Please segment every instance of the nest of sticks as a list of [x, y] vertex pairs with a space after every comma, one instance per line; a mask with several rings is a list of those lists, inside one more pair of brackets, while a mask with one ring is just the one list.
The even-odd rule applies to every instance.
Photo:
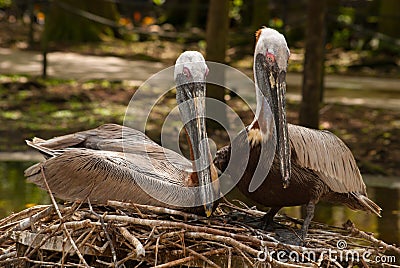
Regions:
[[[0, 220], [0, 267], [145, 267], [173, 267], [177, 266], [196, 267], [369, 267], [381, 266], [379, 260], [387, 260], [395, 262], [394, 255], [384, 255], [388, 252], [400, 255], [400, 248], [377, 239], [372, 235], [359, 230], [349, 220], [340, 228], [317, 223], [311, 223], [306, 241], [299, 247], [297, 232], [302, 221], [281, 215], [274, 217], [280, 226], [271, 232], [258, 228], [265, 213], [242, 204], [235, 205], [226, 200], [221, 202], [211, 218], [204, 217], [166, 208], [115, 201], [108, 201], [107, 206], [93, 206], [89, 203], [76, 202], [60, 206], [56, 201], [43, 174], [45, 184], [53, 205], [40, 205], [29, 208]], [[400, 267], [388, 263], [384, 266]]]
[[211, 219], [166, 208], [113, 201], [109, 201], [107, 206], [93, 206], [76, 202], [63, 205], [57, 204], [52, 196], [53, 205], [40, 205], [29, 208], [0, 220], [0, 267], [34, 266], [63, 267], [171, 267], [179, 266], [200, 267], [351, 267], [380, 267], [376, 259], [390, 256], [385, 254], [400, 254], [400, 249], [375, 238], [372, 235], [359, 230], [349, 221], [339, 228], [312, 222], [305, 244], [298, 246], [281, 241], [296, 241], [296, 234], [302, 221], [279, 214], [275, 219], [281, 226], [272, 231], [265, 231], [258, 228], [265, 213], [241, 204], [235, 205], [226, 201], [222, 202]]

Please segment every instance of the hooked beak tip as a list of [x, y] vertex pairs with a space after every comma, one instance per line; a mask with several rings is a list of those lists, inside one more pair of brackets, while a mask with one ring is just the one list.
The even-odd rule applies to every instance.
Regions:
[[208, 218], [212, 215], [213, 209], [213, 205], [211, 204], [206, 204], [205, 206], [204, 204], [205, 213], [207, 218]]

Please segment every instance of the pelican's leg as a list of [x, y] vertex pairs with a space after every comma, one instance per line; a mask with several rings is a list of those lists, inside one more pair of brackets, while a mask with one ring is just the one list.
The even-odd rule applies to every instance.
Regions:
[[264, 215], [263, 220], [263, 229], [266, 230], [268, 228], [272, 228], [273, 230], [273, 222], [274, 224], [273, 218], [281, 208], [282, 207], [271, 207], [269, 211]]
[[315, 205], [315, 201], [314, 200], [310, 200], [306, 206], [306, 216], [303, 223], [300, 233], [300, 236], [303, 241], [304, 241], [308, 231], [309, 225], [311, 221], [314, 216]]

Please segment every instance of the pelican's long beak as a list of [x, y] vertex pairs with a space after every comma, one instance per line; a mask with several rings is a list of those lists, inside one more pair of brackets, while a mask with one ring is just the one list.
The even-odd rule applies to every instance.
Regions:
[[278, 65], [265, 61], [265, 55], [257, 54], [255, 62], [256, 66], [257, 84], [258, 87], [261, 91], [270, 106], [273, 113], [276, 129], [276, 133], [278, 137], [277, 142], [277, 150], [280, 161], [280, 168], [282, 179], [284, 189], [289, 186], [291, 171], [291, 165], [290, 146], [288, 134], [288, 127], [286, 119], [285, 103], [286, 103], [285, 97], [286, 91], [286, 70], [279, 70]]
[[192, 82], [179, 85], [178, 83], [179, 90], [177, 90], [177, 102], [180, 104], [179, 107], [182, 119], [186, 123], [185, 128], [190, 140], [192, 158], [197, 176], [200, 189], [200, 196], [207, 217], [211, 216], [213, 209], [213, 201], [219, 198], [219, 192], [218, 175], [215, 167], [213, 163], [207, 136], [205, 120], [205, 88], [206, 84], [203, 82]]

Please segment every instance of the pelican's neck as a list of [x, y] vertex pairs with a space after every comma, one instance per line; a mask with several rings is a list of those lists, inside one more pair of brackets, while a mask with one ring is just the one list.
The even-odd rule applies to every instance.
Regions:
[[255, 75], [254, 78], [256, 82], [255, 81], [256, 100], [256, 109], [255, 120], [258, 120], [263, 118], [263, 114], [265, 114], [268, 106], [268, 103], [266, 98], [262, 93], [257, 84], [257, 75]]

